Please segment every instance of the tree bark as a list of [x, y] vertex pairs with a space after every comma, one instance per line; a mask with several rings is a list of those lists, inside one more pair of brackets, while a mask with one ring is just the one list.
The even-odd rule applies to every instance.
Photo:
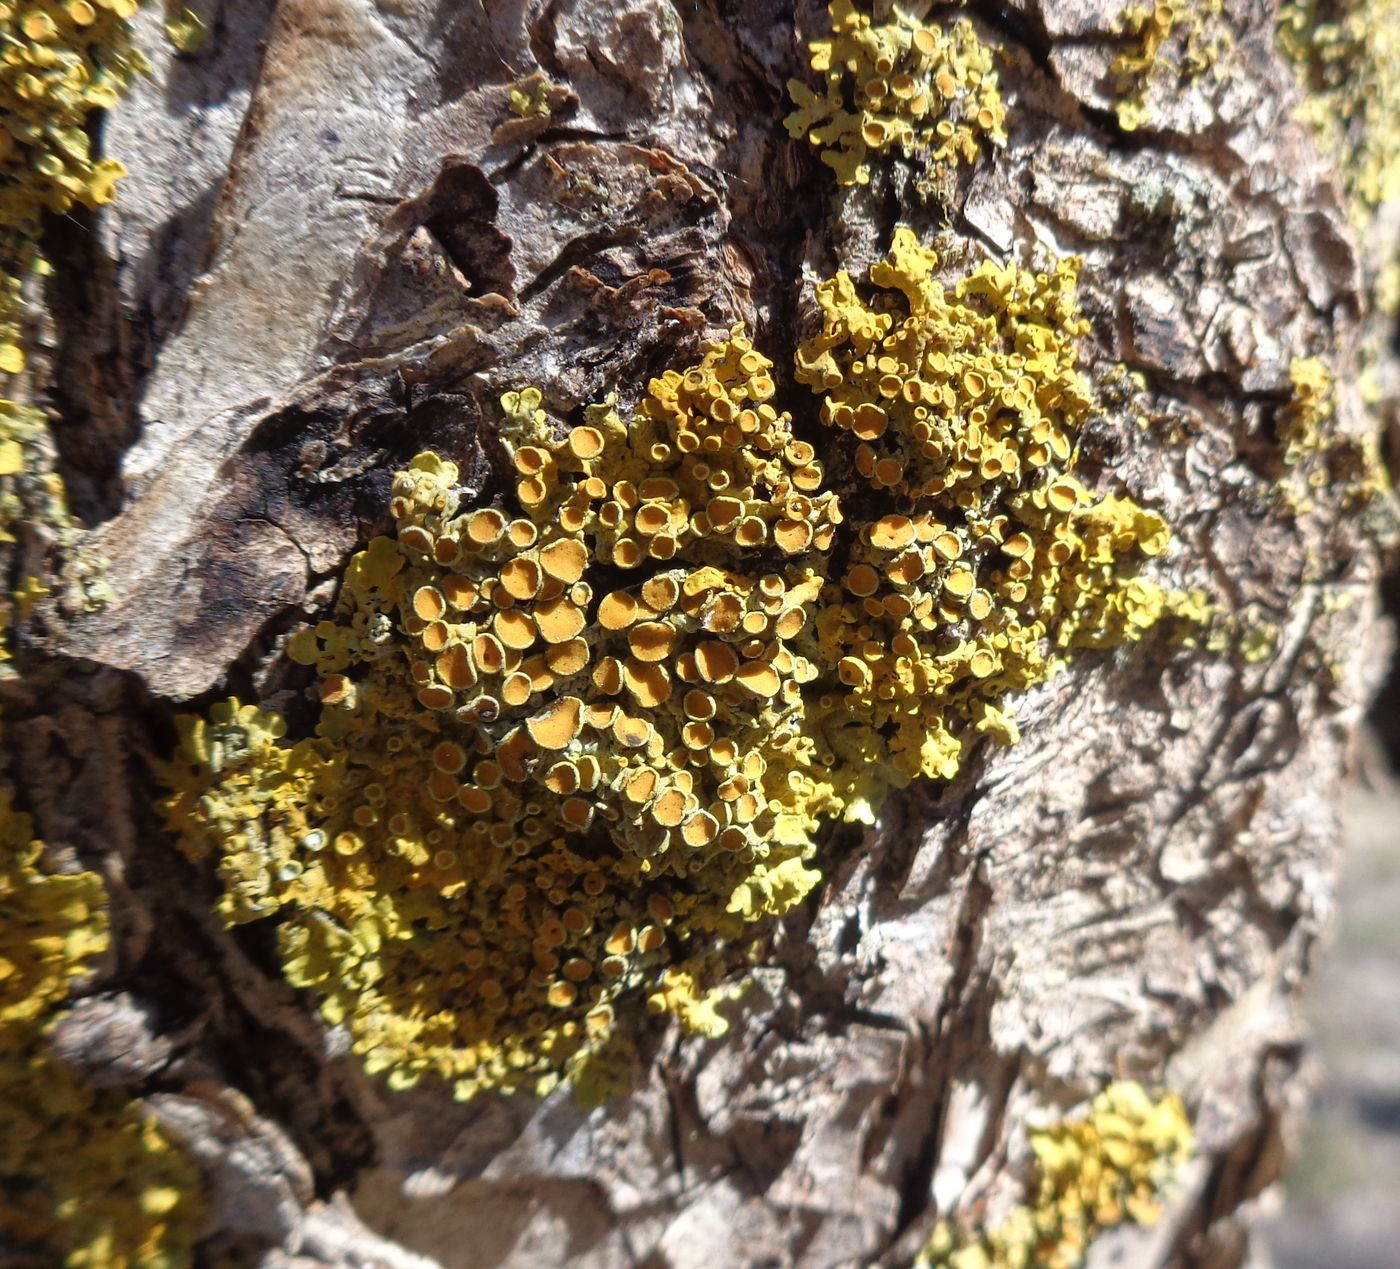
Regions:
[[[1335, 481], [1282, 500], [1281, 423], [1294, 359], [1325, 356], [1336, 379], [1335, 438], [1359, 440], [1376, 426], [1357, 386], [1376, 262], [1361, 257], [1331, 162], [1292, 113], [1298, 99], [1266, 2], [1227, 2], [1215, 71], [1158, 86], [1144, 128], [1119, 127], [1114, 63], [1126, 46], [1115, 7], [1069, 0], [971, 3], [964, 12], [997, 54], [1010, 140], [928, 199], [898, 162], [868, 186], [840, 188], [810, 146], [783, 131], [789, 77], [809, 78], [805, 44], [827, 30], [823, 6], [774, 0], [208, 0], [204, 49], [179, 57], [147, 4], [136, 31], [153, 68], [103, 122], [103, 146], [130, 169], [112, 210], [50, 228], [52, 343], [47, 385], [60, 470], [112, 597], [92, 614], [40, 600], [21, 621], [3, 694], [12, 781], [48, 847], [103, 872], [111, 896], [114, 952], [66, 1026], [73, 1060], [143, 1099], [206, 1173], [205, 1263], [242, 1255], [266, 1266], [908, 1265], [940, 1219], [991, 1220], [1027, 1193], [1026, 1124], [1125, 1077], [1184, 1095], [1198, 1143], [1155, 1226], [1124, 1225], [1091, 1248], [1089, 1264], [1229, 1266], [1247, 1262], [1249, 1223], [1280, 1172], [1307, 1060], [1297, 1001], [1333, 895], [1338, 803], [1352, 738], [1388, 652], [1377, 614], [1385, 497], [1358, 513]], [[151, 763], [170, 751], [173, 719], [234, 693], [307, 719], [284, 636], [327, 610], [348, 555], [388, 525], [388, 476], [422, 448], [450, 456], [484, 498], [503, 480], [489, 443], [501, 391], [537, 383], [560, 412], [617, 393], [626, 401], [740, 320], [778, 364], [812, 326], [811, 280], [880, 259], [897, 221], [939, 240], [951, 268], [1049, 252], [1082, 255], [1083, 363], [1108, 404], [1081, 446], [1092, 484], [1134, 495], [1173, 528], [1163, 582], [1211, 597], [1207, 633], [1081, 656], [1023, 702], [1017, 746], [978, 745], [954, 782], [923, 782], [889, 800], [875, 828], [830, 830], [821, 892], [783, 922], [723, 1038], [661, 1032], [632, 1092], [588, 1112], [562, 1087], [542, 1100], [485, 1096], [457, 1105], [443, 1086], [391, 1093], [282, 978], [266, 932], [217, 922], [212, 875], [184, 861], [162, 830]], [[547, 112], [513, 114], [508, 94], [542, 84]]]

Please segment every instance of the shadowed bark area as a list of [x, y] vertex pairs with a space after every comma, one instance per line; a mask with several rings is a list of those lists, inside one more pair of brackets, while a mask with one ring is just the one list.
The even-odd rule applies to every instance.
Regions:
[[[810, 79], [805, 43], [828, 31], [823, 5], [731, 0], [243, 0], [207, 6], [207, 49], [177, 60], [150, 5], [136, 22], [154, 69], [104, 121], [103, 146], [133, 173], [89, 237], [54, 232], [58, 450], [114, 597], [103, 610], [73, 617], [38, 601], [17, 633], [17, 670], [0, 684], [15, 783], [43, 838], [105, 873], [113, 897], [114, 955], [64, 1040], [73, 1059], [144, 1096], [207, 1172], [210, 1201], [201, 1254], [278, 1267], [908, 1265], [941, 1219], [993, 1221], [1028, 1193], [1027, 1124], [1123, 1078], [1181, 1092], [1194, 1119], [1197, 1148], [1156, 1226], [1123, 1225], [1091, 1250], [1090, 1264], [1241, 1266], [1254, 1202], [1279, 1176], [1306, 1045], [1295, 1002], [1332, 900], [1340, 787], [1351, 737], [1389, 654], [1377, 618], [1385, 495], [1357, 504], [1345, 457], [1373, 427], [1356, 384], [1371, 317], [1338, 181], [1303, 125], [1267, 3], [1226, 0], [1213, 71], [1155, 80], [1144, 127], [1120, 127], [1120, 16], [1111, 5], [1034, 0], [959, 9], [995, 49], [1009, 139], [931, 190], [913, 162], [880, 159], [871, 184], [841, 188], [810, 146], [784, 132], [788, 78]], [[278, 707], [303, 734], [315, 720], [284, 636], [326, 610], [349, 554], [387, 526], [390, 474], [421, 448], [449, 456], [483, 498], [511, 479], [495, 437], [501, 392], [536, 384], [561, 418], [615, 391], [625, 404], [740, 320], [777, 364], [780, 402], [820, 447], [815, 398], [791, 383], [791, 352], [817, 321], [810, 282], [883, 257], [897, 222], [936, 242], [950, 281], [982, 261], [1081, 255], [1082, 364], [1101, 401], [1080, 448], [1085, 483], [1153, 508], [1174, 532], [1159, 580], [1210, 599], [1203, 629], [1159, 628], [1128, 649], [1083, 654], [1021, 704], [1017, 746], [975, 741], [959, 777], [892, 796], [874, 828], [828, 827], [820, 892], [776, 928], [723, 1037], [703, 1040], [657, 1024], [632, 1092], [588, 1112], [568, 1092], [454, 1103], [442, 1086], [390, 1093], [282, 977], [269, 930], [219, 924], [212, 873], [189, 865], [161, 831], [150, 761], [170, 752], [174, 716], [234, 693]], [[1291, 495], [1285, 423], [1295, 360], [1322, 356], [1336, 377], [1334, 477]], [[521, 116], [509, 96], [543, 85], [547, 110]]]

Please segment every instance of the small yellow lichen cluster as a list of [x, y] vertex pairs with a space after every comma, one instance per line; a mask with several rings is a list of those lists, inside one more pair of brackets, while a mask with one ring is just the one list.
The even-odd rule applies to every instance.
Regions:
[[1279, 45], [1295, 64], [1306, 97], [1299, 115], [1316, 131], [1324, 148], [1337, 160], [1348, 191], [1354, 220], [1364, 226], [1379, 205], [1400, 198], [1400, 0], [1288, 0], [1279, 9]]
[[198, 1209], [198, 1184], [191, 1167], [162, 1136], [154, 1122], [119, 1094], [96, 1091], [51, 1056], [46, 1039], [73, 987], [107, 945], [103, 887], [95, 873], [55, 875], [39, 871], [40, 848], [27, 817], [12, 811], [9, 792], [0, 788], [0, 1242], [18, 1265], [62, 1264], [70, 1269], [147, 1269], [188, 1264]]
[[23, 372], [26, 362], [23, 348], [25, 303], [24, 290], [25, 280], [42, 272], [45, 266], [34, 243], [0, 226], [0, 376], [10, 376]]
[[[28, 473], [36, 441], [46, 432], [47, 420], [41, 411], [19, 405], [11, 401], [0, 399], [0, 543], [14, 543], [13, 526], [25, 508], [18, 484]], [[55, 490], [40, 474], [35, 473], [44, 490], [46, 503], [56, 501], [59, 509], [66, 514], [61, 485]]]
[[552, 115], [551, 96], [558, 90], [547, 77], [538, 73], [527, 77], [510, 86], [508, 97], [509, 109], [513, 115], [525, 119], [547, 117]]
[[0, 1035], [8, 1049], [11, 1041], [47, 1021], [69, 994], [73, 984], [87, 973], [89, 960], [105, 950], [107, 941], [102, 883], [95, 874], [47, 875], [37, 869], [42, 844], [31, 839], [32, 827], [29, 818], [12, 810], [10, 792], [0, 787], [0, 936]]
[[[1131, 43], [1115, 60], [1111, 71], [1118, 100], [1115, 107], [1119, 125], [1128, 132], [1142, 127], [1150, 118], [1149, 96], [1156, 81], [1167, 81], [1176, 92], [1181, 82], [1197, 79], [1213, 68], [1230, 43], [1228, 29], [1221, 20], [1223, 0], [1163, 0], [1151, 5], [1133, 4], [1119, 17], [1119, 29]], [[1174, 57], [1170, 52], [1178, 43], [1181, 49]]]
[[142, 61], [130, 44], [129, 20], [138, 9], [138, 0], [0, 0], [0, 274], [0, 373], [17, 373], [24, 365], [19, 335], [22, 312], [21, 282], [36, 261], [34, 246], [44, 213], [65, 213], [78, 203], [94, 209], [110, 201], [124, 169], [114, 159], [93, 159], [86, 124], [92, 110], [111, 108]]
[[1382, 505], [1391, 486], [1380, 451], [1378, 433], [1373, 429], [1361, 434], [1339, 432], [1335, 426], [1336, 404], [1334, 375], [1324, 360], [1317, 357], [1295, 358], [1290, 365], [1292, 399], [1278, 411], [1277, 428], [1288, 475], [1281, 492], [1297, 514], [1313, 510], [1309, 492], [1330, 486], [1339, 493], [1343, 507], [1349, 510]]
[[188, 57], [195, 57], [205, 48], [209, 37], [209, 30], [200, 16], [187, 6], [182, 6], [165, 21], [166, 36], [178, 54]]
[[1290, 365], [1290, 377], [1293, 389], [1293, 398], [1278, 414], [1279, 439], [1285, 444], [1284, 462], [1291, 467], [1325, 449], [1329, 443], [1328, 428], [1335, 413], [1334, 382], [1331, 371], [1320, 357], [1294, 358]]
[[812, 450], [772, 406], [771, 365], [737, 331], [688, 371], [658, 377], [629, 425], [605, 404], [563, 438], [548, 423], [535, 390], [506, 394], [504, 439], [516, 465], [518, 515], [461, 505], [456, 466], [425, 453], [394, 480], [398, 540], [376, 539], [350, 565], [336, 616], [292, 640], [290, 656], [319, 670], [323, 710], [318, 739], [280, 749], [280, 723], [231, 703], [209, 725], [186, 723], [169, 817], [193, 853], [221, 856], [226, 914], [238, 921], [283, 908], [282, 951], [292, 982], [321, 989], [328, 1018], [346, 1021], [370, 1069], [392, 1069], [399, 1084], [434, 1071], [469, 1096], [481, 1087], [545, 1086], [608, 1038], [625, 997], [716, 1030], [720, 1020], [701, 1005], [714, 941], [734, 939], [748, 922], [787, 911], [814, 886], [811, 831], [832, 803], [804, 730], [804, 687], [818, 672], [800, 649], [823, 580], [807, 557], [827, 549], [840, 516]]
[[[110, 599], [110, 589], [102, 575], [106, 560], [87, 550], [68, 508], [64, 483], [53, 467], [52, 445], [47, 441], [48, 419], [44, 412], [0, 398], [0, 578], [8, 580], [15, 589], [0, 592], [0, 662], [10, 658], [9, 635], [18, 618], [23, 618], [35, 600], [57, 591], [66, 608], [94, 611]], [[42, 578], [31, 573], [14, 575], [19, 556], [20, 524], [27, 521], [42, 526], [46, 541], [65, 550], [62, 568], [57, 577]]]
[[962, 19], [946, 30], [900, 19], [880, 26], [848, 0], [832, 0], [829, 9], [834, 36], [810, 43], [812, 69], [825, 77], [824, 91], [817, 93], [797, 79], [787, 86], [797, 109], [784, 120], [790, 136], [808, 139], [843, 185], [866, 184], [872, 176], [865, 160], [871, 152], [899, 152], [907, 157], [920, 156], [931, 167], [949, 168], [975, 160], [983, 142], [1005, 145], [1004, 116], [991, 50], [980, 41], [971, 23]]
[[[310, 739], [285, 748], [277, 743], [285, 734], [285, 723], [279, 716], [231, 701], [213, 706], [209, 720], [188, 716], [180, 720], [181, 740], [174, 766], [164, 772], [177, 791], [166, 805], [172, 819], [192, 829], [183, 842], [191, 856], [216, 858], [224, 888], [217, 909], [232, 924], [275, 913], [283, 903], [295, 903], [302, 887], [319, 883], [321, 873], [314, 870], [308, 882], [299, 882], [302, 870], [295, 862], [304, 841], [313, 853], [325, 847], [325, 834], [310, 826], [326, 796], [336, 805], [335, 791], [344, 779], [344, 763], [322, 758], [320, 747]], [[204, 790], [185, 779], [185, 765], [198, 768]]]
[[1038, 1184], [1035, 1199], [993, 1230], [963, 1235], [943, 1221], [915, 1263], [940, 1269], [1075, 1269], [1083, 1264], [1090, 1243], [1100, 1232], [1129, 1221], [1150, 1226], [1160, 1217], [1162, 1195], [1193, 1150], [1193, 1134], [1183, 1103], [1174, 1093], [1153, 1101], [1136, 1081], [1115, 1082], [1095, 1098], [1089, 1116], [1029, 1133], [1037, 1164]]
[[[1075, 342], [1086, 328], [1074, 301], [1075, 263], [1068, 260], [1046, 275], [986, 263], [948, 292], [932, 275], [938, 259], [906, 230], [897, 230], [890, 258], [870, 270], [878, 291], [867, 301], [844, 271], [818, 288], [824, 328], [797, 351], [797, 379], [822, 394], [821, 420], [855, 439], [853, 468], [897, 514], [887, 514], [855, 531], [837, 593], [816, 619], [820, 665], [835, 665], [847, 693], [832, 696], [823, 711], [827, 744], [862, 787], [956, 773], [962, 745], [949, 726], [966, 722], [1004, 742], [1015, 742], [1016, 726], [998, 704], [1005, 696], [1049, 677], [1060, 655], [1077, 646], [1103, 646], [1135, 639], [1162, 615], [1161, 589], [1137, 577], [1137, 560], [1163, 550], [1169, 537], [1163, 520], [1122, 497], [1093, 497], [1074, 476], [1076, 433], [1091, 411], [1088, 388], [1076, 368]], [[845, 790], [849, 816], [864, 800]]]
[[283, 746], [281, 720], [230, 701], [208, 722], [185, 720], [177, 759], [167, 768], [169, 822], [193, 857], [217, 859], [231, 922], [280, 913], [282, 957], [292, 982], [320, 990], [326, 1017], [347, 1024], [368, 1065], [405, 1085], [433, 1072], [468, 1096], [483, 1088], [548, 1087], [563, 1072], [593, 1078], [644, 1006], [713, 1034], [723, 1026], [711, 994], [726, 970], [724, 954], [756, 920], [789, 912], [820, 879], [809, 865], [822, 818], [869, 818], [889, 786], [956, 773], [968, 728], [1015, 741], [1005, 695], [1049, 676], [1069, 648], [1134, 639], [1164, 608], [1160, 591], [1135, 573], [1168, 539], [1162, 520], [1122, 498], [1095, 499], [1074, 479], [1073, 435], [1090, 408], [1073, 350], [1082, 329], [1069, 266], [1048, 274], [982, 268], [950, 294], [931, 278], [934, 256], [901, 230], [867, 301], [845, 273], [820, 288], [825, 328], [799, 351], [798, 378], [823, 395], [823, 423], [855, 438], [850, 484], [870, 483], [883, 514], [848, 523], [813, 447], [773, 405], [772, 364], [736, 329], [692, 367], [657, 377], [628, 421], [604, 403], [566, 433], [549, 420], [535, 388], [505, 394], [502, 436], [517, 478], [506, 508], [465, 506], [455, 465], [425, 453], [395, 477], [391, 506], [398, 539], [377, 538], [350, 563], [334, 616], [291, 638], [288, 655], [318, 672], [322, 710], [316, 738]]

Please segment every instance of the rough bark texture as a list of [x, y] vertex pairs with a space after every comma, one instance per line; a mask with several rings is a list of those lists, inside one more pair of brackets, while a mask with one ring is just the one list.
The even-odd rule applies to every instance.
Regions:
[[[67, 1025], [84, 1064], [145, 1096], [210, 1173], [209, 1262], [237, 1249], [271, 1266], [839, 1265], [908, 1263], [941, 1214], [1004, 1210], [1024, 1189], [1026, 1113], [1073, 1104], [1117, 1076], [1181, 1090], [1195, 1114], [1199, 1148], [1162, 1223], [1102, 1239], [1091, 1264], [1230, 1266], [1244, 1262], [1253, 1200], [1278, 1176], [1304, 1048], [1294, 1002], [1332, 898], [1337, 796], [1350, 737], [1380, 667], [1374, 536], [1324, 487], [1304, 514], [1275, 497], [1290, 358], [1325, 352], [1338, 374], [1340, 430], [1365, 430], [1355, 382], [1361, 276], [1336, 181], [1291, 112], [1295, 96], [1264, 0], [1228, 0], [1225, 74], [1184, 83], [1146, 130], [1123, 134], [1112, 113], [1115, 6], [1040, 0], [968, 8], [984, 37], [1003, 46], [1010, 145], [962, 174], [947, 212], [896, 178], [848, 193], [781, 127], [786, 83], [827, 21], [818, 4], [728, 0], [220, 0], [205, 7], [214, 36], [199, 58], [176, 60], [151, 5], [138, 21], [154, 71], [105, 122], [104, 146], [132, 171], [93, 234], [54, 231], [61, 462], [116, 596], [104, 611], [71, 619], [39, 604], [21, 634], [23, 672], [3, 686], [17, 781], [45, 839], [108, 875], [119, 937], [109, 971]], [[563, 1088], [542, 1102], [386, 1091], [281, 979], [265, 932], [225, 932], [209, 910], [213, 881], [183, 862], [160, 831], [147, 760], [170, 744], [169, 716], [230, 691], [293, 709], [304, 680], [289, 676], [278, 640], [328, 601], [348, 553], [386, 523], [388, 472], [421, 447], [449, 453], [483, 492], [502, 478], [488, 437], [500, 391], [537, 382], [556, 410], [640, 388], [738, 319], [781, 364], [810, 316], [809, 279], [877, 259], [896, 219], [951, 236], [950, 268], [1042, 247], [1085, 257], [1080, 294], [1095, 329], [1083, 356], [1099, 381], [1122, 362], [1148, 385], [1084, 438], [1089, 474], [1163, 512], [1176, 536], [1165, 579], [1210, 591], [1231, 631], [1278, 627], [1265, 657], [1155, 642], [1082, 659], [1024, 703], [1020, 746], [979, 749], [954, 785], [925, 785], [893, 800], [872, 832], [832, 832], [821, 896], [784, 925], [724, 1039], [658, 1033], [644, 1080], [627, 1097], [585, 1113]], [[557, 86], [551, 115], [519, 120], [506, 109], [509, 85], [538, 71]]]

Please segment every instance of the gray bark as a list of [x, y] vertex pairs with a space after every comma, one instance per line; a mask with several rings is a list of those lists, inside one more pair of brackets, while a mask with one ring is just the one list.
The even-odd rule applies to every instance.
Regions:
[[[107, 874], [119, 939], [102, 981], [69, 1025], [85, 1064], [139, 1090], [208, 1171], [210, 1263], [237, 1247], [272, 1266], [818, 1266], [908, 1263], [939, 1217], [1018, 1201], [1026, 1179], [1026, 1115], [1075, 1104], [1118, 1076], [1181, 1090], [1193, 1110], [1199, 1150], [1157, 1227], [1124, 1227], [1093, 1250], [1091, 1264], [1241, 1265], [1253, 1210], [1280, 1172], [1306, 1050], [1296, 1004], [1334, 889], [1337, 802], [1351, 739], [1386, 657], [1377, 617], [1377, 533], [1322, 487], [1305, 515], [1281, 503], [1275, 425], [1293, 356], [1325, 353], [1338, 375], [1338, 430], [1359, 436], [1370, 426], [1354, 383], [1366, 314], [1361, 267], [1331, 166], [1290, 113], [1297, 98], [1264, 2], [1229, 3], [1227, 68], [1166, 93], [1150, 129], [1124, 135], [1112, 120], [1113, 6], [1041, 0], [969, 8], [984, 37], [1004, 45], [1010, 144], [961, 178], [946, 224], [970, 258], [1021, 256], [1034, 244], [1085, 257], [1080, 290], [1094, 329], [1082, 353], [1097, 381], [1122, 362], [1147, 384], [1085, 447], [1102, 480], [1161, 510], [1176, 537], [1163, 576], [1213, 595], [1225, 647], [1146, 645], [1082, 658], [1024, 702], [1019, 746], [979, 749], [957, 781], [900, 794], [864, 838], [834, 836], [820, 898], [786, 922], [725, 1038], [664, 1034], [632, 1093], [587, 1113], [568, 1094], [456, 1104], [438, 1087], [394, 1094], [362, 1072], [252, 934], [229, 935], [210, 912], [211, 885], [161, 834], [146, 760], [170, 745], [169, 717], [229, 693], [278, 705], [291, 698], [279, 638], [327, 605], [347, 555], [386, 524], [387, 472], [420, 448], [439, 448], [483, 491], [497, 478], [479, 441], [502, 390], [540, 382], [561, 407], [630, 391], [741, 319], [768, 351], [790, 349], [809, 314], [808, 280], [879, 257], [896, 216], [932, 232], [945, 216], [900, 185], [848, 193], [781, 126], [787, 77], [804, 74], [803, 42], [824, 28], [820, 5], [718, 0], [209, 0], [210, 45], [195, 59], [175, 58], [153, 5], [138, 20], [154, 70], [105, 121], [104, 146], [132, 172], [93, 235], [55, 231], [59, 459], [115, 597], [92, 615], [38, 604], [20, 633], [21, 667], [3, 686], [16, 780], [44, 838]], [[505, 108], [509, 86], [537, 72], [559, 86], [551, 116], [518, 120]], [[1239, 644], [1266, 625], [1278, 636], [1258, 661]]]

